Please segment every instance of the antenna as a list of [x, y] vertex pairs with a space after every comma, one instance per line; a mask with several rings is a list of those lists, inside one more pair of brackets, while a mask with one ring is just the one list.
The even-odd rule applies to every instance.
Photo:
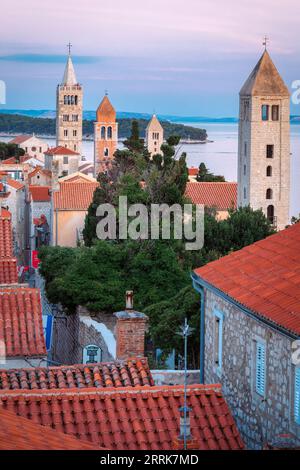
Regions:
[[180, 437], [184, 442], [184, 450], [188, 449], [187, 448], [187, 439], [191, 439], [190, 426], [189, 413], [192, 409], [187, 406], [187, 345], [188, 337], [193, 333], [194, 329], [188, 326], [187, 317], [184, 323], [180, 328], [180, 332], [175, 333], [183, 337], [184, 341], [184, 406], [179, 409], [180, 413]]

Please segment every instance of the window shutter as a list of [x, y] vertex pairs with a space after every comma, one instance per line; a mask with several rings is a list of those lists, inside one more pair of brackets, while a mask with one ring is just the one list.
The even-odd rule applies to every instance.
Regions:
[[295, 422], [298, 424], [300, 424], [300, 367], [297, 367], [295, 370], [295, 380], [294, 399], [294, 412]]
[[261, 343], [257, 342], [256, 357], [256, 392], [261, 395], [264, 396], [265, 392], [265, 345]]

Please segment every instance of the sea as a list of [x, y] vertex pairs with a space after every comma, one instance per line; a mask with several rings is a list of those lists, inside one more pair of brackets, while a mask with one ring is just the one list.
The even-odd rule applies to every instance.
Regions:
[[[202, 161], [214, 174], [223, 175], [227, 181], [237, 181], [237, 163], [238, 141], [238, 123], [192, 123], [184, 122], [183, 124], [206, 129], [209, 142], [201, 144], [190, 143], [180, 144], [176, 150], [176, 155], [179, 156], [182, 152], [186, 152], [187, 156], [187, 163], [189, 167], [193, 166], [197, 168]], [[291, 127], [291, 193], [290, 216], [298, 216], [300, 213], [300, 124], [293, 124]], [[92, 141], [83, 141], [83, 154], [87, 161], [93, 161], [93, 153], [94, 149]], [[47, 141], [50, 147], [55, 146], [55, 139], [48, 137]], [[0, 137], [0, 141], [7, 141], [11, 138], [4, 137]], [[122, 148], [122, 143], [119, 143], [119, 147]]]

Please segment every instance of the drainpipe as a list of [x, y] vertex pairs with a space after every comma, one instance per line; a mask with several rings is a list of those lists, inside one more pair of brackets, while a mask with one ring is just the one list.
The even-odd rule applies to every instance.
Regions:
[[204, 384], [204, 377], [205, 357], [205, 304], [204, 300], [205, 300], [204, 288], [199, 283], [196, 276], [192, 273], [193, 286], [196, 291], [200, 293], [200, 384]]

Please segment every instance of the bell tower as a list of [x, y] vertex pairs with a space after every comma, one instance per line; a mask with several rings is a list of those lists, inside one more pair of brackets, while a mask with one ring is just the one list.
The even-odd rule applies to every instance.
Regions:
[[83, 90], [81, 85], [77, 81], [75, 72], [71, 56], [71, 43], [67, 46], [69, 52], [62, 83], [57, 86], [56, 122], [56, 145], [65, 147], [80, 154], [82, 150], [82, 120], [83, 98]]
[[290, 178], [290, 98], [289, 91], [271, 59], [266, 47], [265, 51], [240, 91], [238, 165], [238, 203], [240, 207], [249, 205], [254, 209], [262, 209], [274, 227], [279, 230], [284, 229], [289, 222]]
[[98, 173], [106, 171], [114, 157], [114, 154], [117, 148], [118, 136], [118, 125], [116, 121], [116, 112], [109, 99], [106, 93], [98, 108], [96, 115], [96, 121], [94, 124], [94, 160], [95, 176], [97, 177]]

